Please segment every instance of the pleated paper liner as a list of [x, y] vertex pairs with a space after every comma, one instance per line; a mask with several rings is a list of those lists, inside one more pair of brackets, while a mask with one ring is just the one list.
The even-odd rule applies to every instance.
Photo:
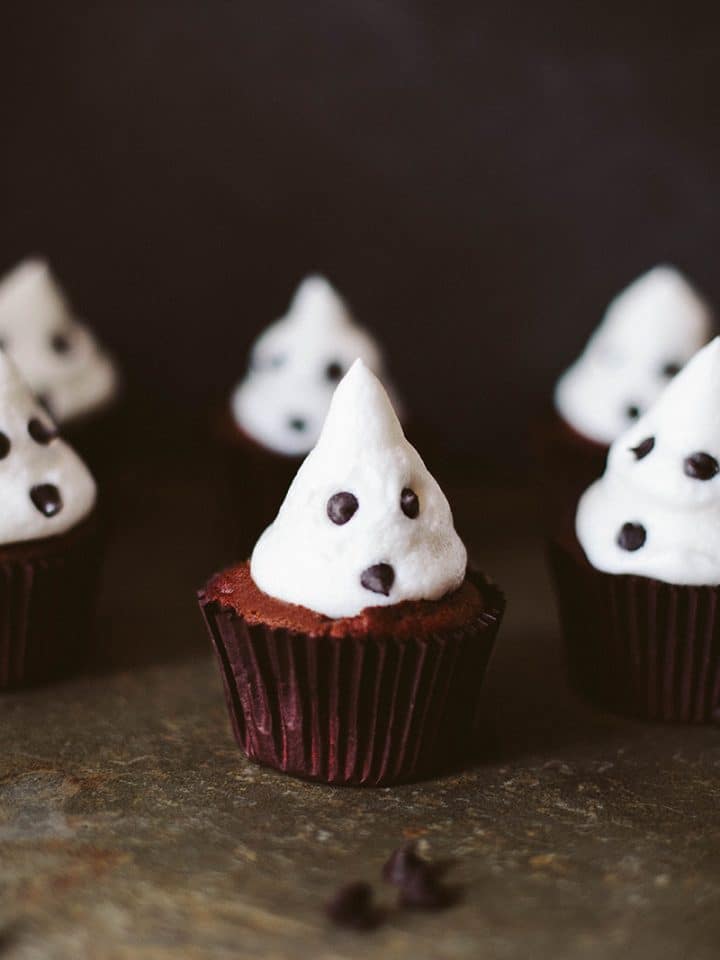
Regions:
[[485, 597], [488, 610], [465, 628], [419, 637], [369, 636], [337, 638], [306, 635], [289, 630], [250, 625], [232, 609], [199, 598], [219, 662], [234, 733], [244, 752], [255, 761], [292, 775], [333, 784], [380, 785], [418, 780], [457, 765], [472, 749], [476, 731], [481, 686], [504, 609], [504, 599], [499, 590], [477, 574], [470, 575]]
[[605, 574], [592, 568], [577, 547], [556, 541], [550, 545], [550, 558], [556, 586], [572, 684], [582, 695], [611, 710], [652, 720], [709, 723], [717, 720], [720, 707], [720, 587], [676, 586], [639, 576]]
[[85, 665], [89, 651], [100, 564], [101, 540], [94, 516], [68, 533], [57, 537], [5, 547], [0, 552], [0, 691], [47, 681], [68, 675]]

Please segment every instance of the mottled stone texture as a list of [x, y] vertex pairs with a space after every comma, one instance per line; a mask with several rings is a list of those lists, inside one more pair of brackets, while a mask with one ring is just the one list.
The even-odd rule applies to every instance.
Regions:
[[[95, 676], [0, 698], [0, 956], [11, 958], [162, 958], [354, 958], [567, 960], [717, 958], [720, 939], [720, 733], [716, 729], [655, 726], [594, 713], [567, 693], [542, 550], [526, 531], [533, 514], [526, 495], [501, 489], [458, 493], [459, 526], [467, 531], [477, 559], [505, 586], [511, 603], [487, 681], [483, 761], [464, 774], [417, 785], [377, 790], [329, 788], [290, 779], [247, 763], [233, 742], [217, 676], [192, 591], [221, 559], [214, 531], [205, 463], [179, 465], [170, 484], [166, 465], [148, 466], [142, 490], [137, 492], [132, 470], [117, 485], [134, 509], [117, 531], [101, 607], [104, 643]], [[395, 845], [416, 837], [432, 856], [457, 858], [454, 879], [464, 887], [462, 903], [443, 914], [395, 911], [395, 891], [379, 880], [381, 866]], [[321, 906], [339, 885], [355, 879], [374, 883], [381, 904], [390, 908], [386, 925], [371, 933], [355, 933], [330, 927]]]

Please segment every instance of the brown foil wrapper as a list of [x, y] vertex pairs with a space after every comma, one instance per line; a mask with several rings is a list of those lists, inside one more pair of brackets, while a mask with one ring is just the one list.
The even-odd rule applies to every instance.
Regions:
[[0, 690], [48, 681], [70, 673], [85, 663], [89, 648], [97, 584], [100, 566], [101, 539], [96, 518], [91, 518], [76, 529], [57, 537], [5, 547], [0, 552]]
[[551, 528], [557, 518], [574, 509], [581, 494], [604, 473], [608, 447], [585, 438], [572, 429], [554, 410], [533, 426], [532, 441], [536, 472], [541, 490], [544, 520]]
[[471, 754], [477, 730], [480, 689], [504, 609], [504, 598], [498, 589], [473, 573], [488, 602], [488, 611], [465, 628], [421, 637], [375, 636], [331, 638], [248, 624], [238, 613], [215, 602], [206, 603], [201, 592], [200, 602], [219, 661], [235, 738], [250, 759], [292, 775], [333, 784], [376, 786], [421, 779], [458, 765]]
[[550, 561], [556, 584], [560, 617], [567, 651], [571, 682], [580, 694], [611, 710], [653, 720], [707, 723], [717, 719], [720, 708], [720, 587], [678, 586], [637, 576], [607, 574], [593, 569], [577, 547], [556, 542], [550, 544]]

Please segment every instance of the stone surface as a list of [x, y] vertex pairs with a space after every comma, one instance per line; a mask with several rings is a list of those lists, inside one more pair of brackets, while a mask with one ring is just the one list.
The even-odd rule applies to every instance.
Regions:
[[[529, 532], [533, 510], [527, 493], [496, 487], [456, 491], [458, 522], [477, 560], [505, 586], [511, 603], [486, 688], [483, 761], [460, 775], [421, 784], [378, 790], [334, 789], [296, 781], [247, 763], [231, 738], [218, 678], [192, 592], [224, 557], [211, 496], [216, 469], [203, 457], [170, 452], [163, 462], [147, 457], [140, 489], [135, 469], [118, 472], [116, 495], [129, 508], [115, 530], [101, 605], [102, 653], [93, 676], [0, 697], [0, 957], [29, 958], [312, 958], [318, 960], [364, 957], [440, 960], [467, 958], [566, 960], [716, 958], [720, 941], [720, 731], [655, 726], [595, 713], [568, 693], [541, 545]], [[430, 914], [395, 910], [395, 891], [380, 880], [380, 869], [393, 847], [416, 838], [429, 855], [458, 861], [449, 878], [463, 886], [462, 902], [446, 912]], [[376, 932], [356, 933], [331, 927], [322, 906], [338, 887], [354, 879], [371, 882], [389, 918]]]

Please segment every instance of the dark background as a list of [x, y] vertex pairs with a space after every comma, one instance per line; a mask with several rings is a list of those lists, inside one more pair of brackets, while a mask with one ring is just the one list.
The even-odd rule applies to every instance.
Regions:
[[700, 15], [688, 6], [512, 3], [446, 3], [392, 0], [134, 3], [3, 4], [0, 37], [2, 217], [0, 229], [0, 269], [35, 251], [48, 255], [79, 308], [122, 361], [134, 396], [182, 420], [203, 417], [214, 396], [242, 373], [248, 343], [260, 327], [283, 311], [294, 283], [309, 269], [326, 271], [385, 344], [392, 369], [417, 418], [446, 431], [452, 444], [469, 452], [495, 433], [498, 450], [510, 462], [521, 454], [526, 423], [562, 366], [577, 352], [611, 295], [638, 273], [663, 259], [685, 268], [710, 297], [720, 302], [720, 137], [718, 133], [718, 13]]

